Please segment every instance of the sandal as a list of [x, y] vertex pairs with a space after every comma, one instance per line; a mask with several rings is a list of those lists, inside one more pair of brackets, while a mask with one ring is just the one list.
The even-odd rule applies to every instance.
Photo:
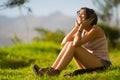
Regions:
[[46, 75], [51, 76], [59, 75], [60, 73], [61, 72], [57, 69], [55, 69], [51, 67], [52, 68], [50, 68], [46, 71]]
[[43, 68], [38, 67], [38, 65], [33, 65], [33, 69], [34, 73], [38, 76], [45, 76], [43, 75], [53, 76], [57, 75], [61, 72], [59, 70], [55, 70], [55, 69], [51, 67]]
[[37, 65], [33, 65], [32, 70], [33, 68], [34, 73], [39, 76], [43, 76], [43, 72], [38, 70], [42, 69]]

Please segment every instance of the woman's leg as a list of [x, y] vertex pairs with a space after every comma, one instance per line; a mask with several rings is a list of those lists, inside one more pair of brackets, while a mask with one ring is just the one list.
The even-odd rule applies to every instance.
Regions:
[[[71, 42], [69, 42], [69, 44], [63, 56], [62, 56], [60, 61], [55, 69], [57, 69], [61, 71], [67, 66], [74, 56], [76, 60], [79, 64], [80, 61], [80, 64], [84, 65], [86, 69], [87, 67], [87, 69], [99, 67], [103, 66], [103, 65], [99, 59], [95, 56], [90, 53], [85, 49], [81, 47], [73, 47], [73, 43]], [[81, 65], [80, 66], [81, 68]]]
[[73, 58], [76, 64], [79, 69], [85, 69], [85, 66], [79, 61], [78, 60], [75, 56], [74, 58]]
[[[56, 74], [60, 73], [59, 72], [58, 70], [53, 70], [54, 69], [55, 69], [60, 61], [66, 50], [69, 44], [69, 43], [68, 41], [62, 49], [54, 63], [51, 67], [43, 68], [38, 67], [40, 66], [35, 65], [34, 64], [33, 69], [35, 73], [36, 74], [42, 76], [45, 74], [49, 75], [53, 75], [53, 73]], [[52, 72], [50, 71], [52, 70]]]
[[54, 68], [56, 68], [62, 57], [66, 50], [68, 46], [69, 42], [68, 41], [62, 49], [57, 58], [52, 66]]
[[74, 55], [74, 47], [72, 46], [73, 44], [74, 43], [70, 42], [69, 43], [66, 50], [65, 50], [64, 54], [58, 64], [56, 68], [54, 69], [57, 69], [61, 71], [67, 66], [72, 59]]
[[98, 67], [102, 67], [103, 65], [100, 60], [100, 59], [95, 56], [82, 47], [75, 47], [75, 54], [74, 55], [75, 59], [79, 66], [82, 66], [78, 64], [80, 63], [83, 64], [86, 69], [94, 68]]

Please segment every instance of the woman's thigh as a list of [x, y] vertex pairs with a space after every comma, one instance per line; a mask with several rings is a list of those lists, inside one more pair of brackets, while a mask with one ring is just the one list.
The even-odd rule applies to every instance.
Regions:
[[85, 49], [86, 48], [80, 47], [75, 47], [75, 52], [74, 56], [77, 62], [79, 63], [80, 62], [83, 66], [84, 64], [85, 68], [91, 68], [102, 67], [103, 65], [100, 60], [100, 59], [95, 56]]

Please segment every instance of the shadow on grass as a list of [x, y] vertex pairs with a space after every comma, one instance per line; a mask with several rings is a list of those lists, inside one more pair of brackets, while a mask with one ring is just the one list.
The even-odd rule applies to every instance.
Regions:
[[12, 69], [16, 69], [24, 67], [30, 66], [32, 62], [33, 63], [35, 60], [36, 59], [31, 59], [21, 56], [9, 55], [11, 54], [5, 53], [0, 53], [0, 68], [3, 69], [9, 68]]
[[111, 65], [110, 67], [106, 68], [102, 67], [91, 69], [80, 69], [76, 70], [71, 73], [68, 73], [63, 76], [75, 76], [87, 73], [94, 73], [92, 72], [102, 73], [108, 71], [119, 70], [120, 72], [120, 66], [113, 66]]
[[115, 66], [111, 65], [110, 67], [102, 71], [98, 71], [96, 72], [101, 73], [105, 71], [110, 71], [119, 70], [120, 72], [120, 66]]
[[120, 66], [112, 66], [108, 69], [111, 70], [120, 70]]

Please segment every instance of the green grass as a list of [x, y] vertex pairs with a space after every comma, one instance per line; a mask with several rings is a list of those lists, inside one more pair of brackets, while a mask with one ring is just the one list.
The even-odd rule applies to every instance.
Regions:
[[68, 65], [66, 69], [62, 71], [60, 75], [52, 77], [49, 76], [39, 77], [34, 74], [32, 70], [32, 66], [33, 64], [37, 64], [42, 67], [44, 67], [51, 66], [54, 61], [56, 58], [60, 50], [60, 46], [57, 44], [53, 42], [42, 42], [36, 43], [38, 42], [32, 42], [34, 43], [22, 44], [18, 44], [11, 47], [6, 47], [0, 48], [0, 80], [94, 80], [120, 80], [120, 51], [116, 50], [114, 50], [110, 51], [110, 56], [112, 63], [112, 64], [111, 68], [106, 70], [102, 72], [100, 72], [86, 73], [78, 76], [70, 77], [63, 77], [64, 73], [68, 72], [72, 72], [73, 71], [78, 68], [77, 67], [73, 61]]

